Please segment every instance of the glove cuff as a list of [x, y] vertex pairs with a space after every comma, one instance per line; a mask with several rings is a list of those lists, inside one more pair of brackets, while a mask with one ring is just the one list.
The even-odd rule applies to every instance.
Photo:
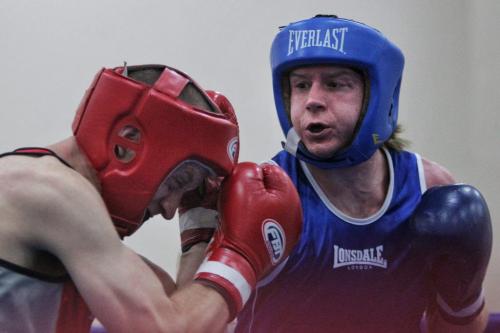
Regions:
[[214, 253], [210, 254], [208, 259], [202, 263], [195, 275], [195, 280], [207, 285], [214, 287], [225, 299], [228, 304], [230, 315], [230, 321], [236, 317], [248, 300], [256, 284], [256, 279], [254, 271], [248, 262], [238, 254], [228, 249], [217, 249]]
[[469, 323], [480, 313], [483, 308], [485, 304], [485, 297], [482, 289], [477, 298], [471, 303], [466, 305], [460, 309], [457, 310], [451, 307], [444, 299], [441, 295], [437, 294], [436, 301], [440, 312], [443, 318], [445, 318], [448, 322], [459, 325], [465, 325]]

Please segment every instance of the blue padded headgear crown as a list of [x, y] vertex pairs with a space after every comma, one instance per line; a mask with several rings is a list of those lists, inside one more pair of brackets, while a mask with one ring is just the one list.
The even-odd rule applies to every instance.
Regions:
[[[285, 149], [303, 161], [325, 169], [346, 167], [358, 164], [369, 159], [382, 144], [389, 139], [396, 127], [398, 112], [398, 100], [404, 62], [404, 57], [400, 49], [375, 29], [364, 24], [334, 16], [316, 16], [316, 17], [289, 24], [278, 33], [273, 42], [270, 55], [275, 103], [281, 127], [287, 139]], [[287, 78], [290, 70], [300, 67], [321, 64], [343, 65], [358, 69], [365, 75], [366, 93], [365, 109], [357, 131], [349, 145], [337, 152], [331, 157], [324, 159], [311, 154], [303, 144], [292, 126], [283, 95], [283, 78]]]

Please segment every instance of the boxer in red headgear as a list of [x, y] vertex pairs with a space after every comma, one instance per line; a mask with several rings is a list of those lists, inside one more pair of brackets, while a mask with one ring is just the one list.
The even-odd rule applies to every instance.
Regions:
[[[88, 332], [94, 314], [109, 332], [174, 332], [218, 330], [242, 308], [255, 284], [287, 255], [297, 240], [301, 226], [301, 210], [298, 196], [289, 179], [279, 168], [270, 165], [258, 166], [252, 163], [236, 164], [238, 153], [238, 127], [232, 106], [222, 94], [202, 90], [191, 78], [175, 69], [160, 65], [148, 65], [101, 70], [84, 97], [73, 123], [74, 136], [44, 148], [23, 148], [0, 156], [0, 212], [2, 219], [0, 226], [0, 328], [7, 333]], [[191, 285], [169, 297], [176, 287], [167, 274], [123, 245], [119, 238], [132, 234], [147, 218], [157, 214], [172, 218], [185, 193], [195, 190], [203, 192], [204, 183], [225, 177], [220, 203], [221, 221], [205, 267]], [[234, 213], [247, 211], [243, 218]]]
[[[175, 168], [178, 178], [185, 173], [184, 169], [188, 168], [206, 176], [228, 175], [238, 157], [238, 127], [231, 105], [223, 109], [214, 104], [206, 93], [186, 75], [176, 70], [163, 66], [151, 65], [125, 68], [127, 77], [123, 75], [124, 68], [102, 70], [96, 77], [80, 106], [73, 124], [73, 131], [79, 146], [85, 152], [96, 171], [101, 184], [101, 193], [117, 229], [126, 236], [134, 232], [150, 212], [146, 210], [160, 184]], [[142, 75], [158, 79], [151, 86], [133, 79]]]

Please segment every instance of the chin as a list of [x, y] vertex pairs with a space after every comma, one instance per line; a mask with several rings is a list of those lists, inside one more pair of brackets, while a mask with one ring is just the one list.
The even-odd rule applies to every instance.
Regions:
[[324, 159], [332, 157], [338, 150], [336, 147], [328, 146], [330, 147], [311, 147], [311, 148], [306, 145], [306, 146], [309, 151], [309, 152], [322, 159]]

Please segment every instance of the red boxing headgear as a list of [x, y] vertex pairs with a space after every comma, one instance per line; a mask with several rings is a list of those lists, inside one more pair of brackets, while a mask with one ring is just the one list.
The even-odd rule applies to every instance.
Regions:
[[[232, 107], [226, 99], [217, 94], [210, 93], [210, 97], [187, 75], [177, 70], [161, 65], [142, 66], [120, 67], [113, 69], [102, 69], [96, 76], [78, 108], [72, 127], [74, 135], [80, 147], [85, 153], [96, 170], [101, 183], [102, 195], [112, 219], [120, 235], [127, 236], [133, 233], [143, 222], [147, 208], [159, 186], [169, 173], [183, 161], [192, 160], [199, 162], [221, 177], [230, 173], [238, 158], [238, 127]], [[154, 79], [141, 79], [141, 74], [148, 71], [158, 73]]]

